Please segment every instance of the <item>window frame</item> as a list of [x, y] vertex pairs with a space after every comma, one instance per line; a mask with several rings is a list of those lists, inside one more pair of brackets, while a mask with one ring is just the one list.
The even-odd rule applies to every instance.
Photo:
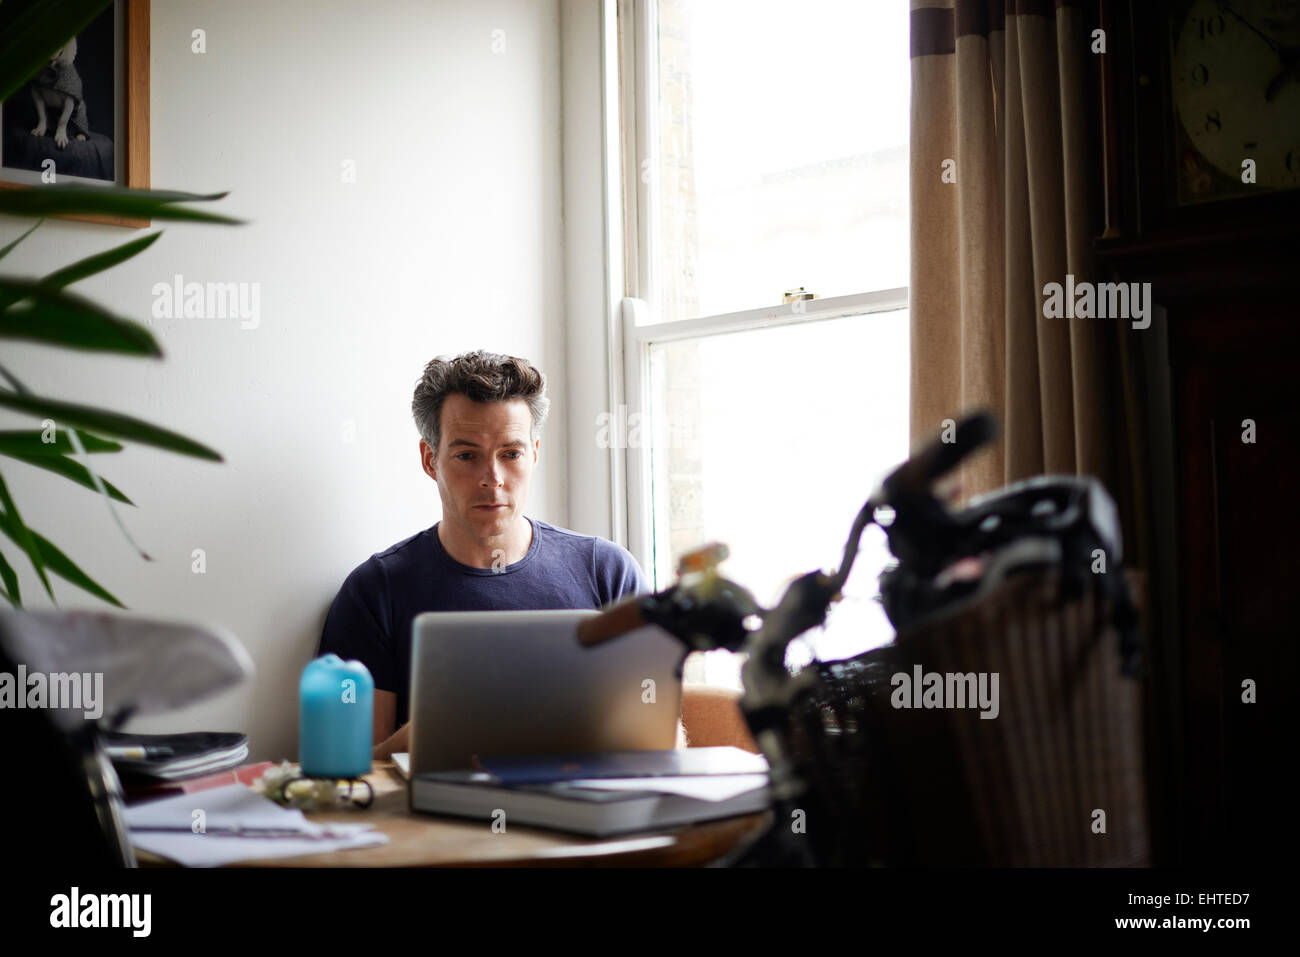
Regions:
[[[608, 208], [609, 261], [622, 264], [623, 296], [610, 320], [611, 334], [623, 356], [622, 369], [610, 369], [612, 407], [626, 410], [626, 422], [639, 424], [642, 436], [655, 435], [654, 409], [651, 400], [650, 350], [657, 344], [908, 309], [908, 286], [866, 291], [840, 296], [775, 304], [740, 311], [664, 322], [656, 321], [660, 292], [653, 256], [659, 242], [657, 70], [658, 48], [657, 0], [605, 0], [606, 51], [616, 52], [616, 63], [604, 60], [606, 89], [617, 103], [617, 116], [606, 116], [618, 135], [605, 137], [606, 146], [620, 155], [607, 157], [606, 169], [620, 171], [619, 209]], [[615, 473], [622, 472], [623, 482], [614, 485], [616, 498], [621, 487], [624, 511], [615, 527], [626, 533], [625, 547], [636, 557], [656, 591], [671, 584], [659, 579], [654, 549], [655, 508], [649, 443], [619, 443]]]

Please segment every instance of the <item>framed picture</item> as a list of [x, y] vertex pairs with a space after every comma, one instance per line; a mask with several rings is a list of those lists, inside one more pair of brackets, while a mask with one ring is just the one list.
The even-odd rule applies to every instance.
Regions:
[[[0, 189], [45, 183], [149, 187], [149, 0], [117, 0], [51, 57], [31, 81], [0, 104]], [[149, 225], [149, 219], [79, 215], [65, 218], [137, 227]]]

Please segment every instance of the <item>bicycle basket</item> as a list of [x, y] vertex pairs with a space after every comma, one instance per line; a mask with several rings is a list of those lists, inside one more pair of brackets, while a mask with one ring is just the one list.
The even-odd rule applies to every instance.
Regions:
[[[986, 593], [901, 631], [892, 644], [846, 660], [813, 662], [818, 678], [791, 706], [784, 734], [807, 789], [808, 837], [817, 863], [825, 865], [1136, 866], [1149, 863], [1138, 682], [1123, 676], [1114, 605], [1102, 587], [1063, 591], [1059, 568], [1049, 566], [1017, 571]], [[986, 706], [979, 707], [979, 675], [985, 675]]]

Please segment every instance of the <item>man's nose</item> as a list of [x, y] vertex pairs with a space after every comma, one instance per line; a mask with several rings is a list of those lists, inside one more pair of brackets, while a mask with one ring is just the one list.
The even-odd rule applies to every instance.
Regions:
[[503, 473], [499, 463], [492, 459], [483, 474], [482, 480], [482, 484], [492, 486], [497, 486], [502, 484]]

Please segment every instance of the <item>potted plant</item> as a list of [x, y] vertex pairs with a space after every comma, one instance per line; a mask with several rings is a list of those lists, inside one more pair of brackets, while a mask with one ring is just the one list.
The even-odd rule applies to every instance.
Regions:
[[[223, 461], [219, 453], [187, 436], [120, 412], [65, 401], [28, 390], [0, 350], [0, 407], [36, 418], [39, 429], [0, 431], [0, 456], [27, 463], [100, 493], [123, 535], [147, 561], [149, 557], [135, 545], [117, 513], [114, 503], [133, 504], [123, 492], [102, 477], [91, 461], [92, 456], [120, 451], [123, 442], [136, 442], [212, 461]], [[78, 261], [42, 277], [16, 277], [0, 273], [0, 340], [26, 340], [53, 347], [159, 358], [163, 353], [149, 329], [70, 291], [68, 286], [134, 257], [154, 243], [162, 233], [154, 232]], [[228, 224], [241, 221], [194, 208], [191, 204], [216, 200], [226, 196], [120, 187], [53, 184], [0, 190], [0, 222], [26, 221], [32, 224], [0, 250], [0, 271], [5, 257], [50, 215], [93, 214]], [[56, 50], [111, 4], [112, 0], [6, 0], [0, 4], [0, 102], [21, 89]], [[71, 557], [27, 524], [0, 471], [0, 540], [25, 555], [51, 600], [57, 604], [49, 579], [50, 573], [118, 607], [126, 607], [108, 590], [85, 574]], [[18, 576], [0, 547], [0, 595], [16, 608], [22, 605]]]

